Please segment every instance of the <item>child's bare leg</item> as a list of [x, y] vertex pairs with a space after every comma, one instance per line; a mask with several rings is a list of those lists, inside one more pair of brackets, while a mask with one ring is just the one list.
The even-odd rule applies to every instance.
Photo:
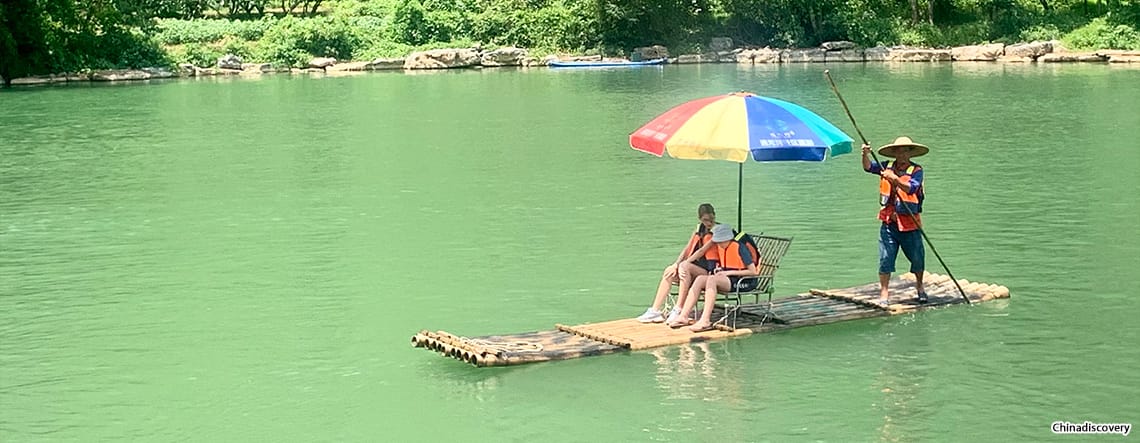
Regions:
[[705, 282], [705, 305], [700, 319], [689, 328], [692, 330], [697, 331], [711, 326], [711, 318], [715, 305], [716, 298], [718, 290], [723, 291], [727, 291], [731, 290], [731, 281], [727, 276], [721, 275], [708, 276]]

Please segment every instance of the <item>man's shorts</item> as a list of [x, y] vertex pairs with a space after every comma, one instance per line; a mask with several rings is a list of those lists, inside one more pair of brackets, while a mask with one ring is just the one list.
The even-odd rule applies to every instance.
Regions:
[[755, 278], [746, 278], [738, 276], [730, 276], [729, 278], [734, 291], [743, 292], [748, 292], [756, 289], [759, 283], [759, 279]]
[[917, 230], [900, 232], [895, 224], [881, 223], [879, 247], [879, 274], [889, 274], [895, 272], [895, 264], [900, 247], [911, 264], [909, 272], [916, 273], [924, 272], [924, 247], [921, 232]]

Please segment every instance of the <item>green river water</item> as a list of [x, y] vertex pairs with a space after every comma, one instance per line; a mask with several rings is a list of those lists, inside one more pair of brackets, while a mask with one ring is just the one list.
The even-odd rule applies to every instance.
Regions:
[[[661, 112], [688, 99], [741, 90], [798, 102], [856, 136], [822, 75], [823, 66], [689, 66], [620, 70], [493, 70], [319, 78], [272, 76], [257, 80], [172, 81], [159, 84], [37, 88], [0, 91], [0, 441], [959, 441], [1120, 440], [1121, 436], [1053, 435], [1053, 421], [1140, 424], [1140, 270], [1140, 70], [1100, 65], [845, 64], [829, 66], [867, 137], [877, 146], [904, 134], [928, 145], [925, 222], [931, 239], [957, 277], [1009, 286], [1012, 299], [901, 316], [812, 327], [727, 341], [515, 367], [479, 369], [408, 345], [410, 336], [424, 328], [469, 336], [521, 332], [639, 315], [647, 307], [663, 266], [672, 261], [696, 222], [695, 206], [706, 201], [717, 206], [721, 221], [736, 223], [736, 164], [655, 158], [628, 148], [628, 134]], [[860, 170], [858, 153], [819, 163], [745, 164], [744, 229], [796, 237], [777, 279], [777, 295], [870, 283], [876, 278], [877, 180]], [[942, 271], [928, 250], [928, 270]]]

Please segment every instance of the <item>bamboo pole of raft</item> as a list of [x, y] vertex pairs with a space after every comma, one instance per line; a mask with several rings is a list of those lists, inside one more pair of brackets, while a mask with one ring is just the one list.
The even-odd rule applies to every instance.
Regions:
[[620, 334], [630, 332], [634, 332], [646, 330], [651, 330], [660, 328], [664, 324], [660, 323], [649, 323], [645, 324], [641, 323], [636, 323], [634, 324], [616, 325], [612, 328], [610, 328], [606, 331], [612, 334]]
[[441, 331], [436, 332], [436, 340], [440, 342], [469, 352], [482, 353], [497, 353], [497, 352], [480, 345], [467, 341], [466, 342], [462, 339], [452, 334]]
[[781, 311], [784, 316], [788, 318], [796, 318], [817, 316], [822, 314], [826, 315], [831, 313], [864, 310], [868, 309], [868, 307], [851, 303], [837, 301], [833, 304], [816, 306], [812, 308], [806, 308], [797, 310]]
[[748, 329], [739, 329], [732, 333], [716, 334], [696, 333], [692, 333], [686, 336], [683, 335], [679, 336], [663, 337], [656, 340], [639, 342], [632, 344], [630, 350], [640, 350], [671, 345], [686, 344], [696, 342], [748, 335], [753, 332]]
[[572, 327], [560, 324], [556, 324], [556, 328], [561, 331], [572, 334], [620, 347], [629, 347], [629, 341], [622, 338], [603, 333], [591, 331], [584, 331], [579, 328]]

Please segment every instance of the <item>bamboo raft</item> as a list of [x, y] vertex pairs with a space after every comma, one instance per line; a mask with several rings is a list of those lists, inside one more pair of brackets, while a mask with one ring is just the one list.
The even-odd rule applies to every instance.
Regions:
[[[766, 303], [741, 305], [735, 329], [719, 325], [716, 330], [694, 333], [685, 328], [672, 329], [663, 324], [643, 324], [632, 318], [570, 326], [558, 324], [555, 329], [515, 334], [462, 337], [442, 331], [432, 332], [424, 330], [412, 336], [411, 344], [481, 367], [514, 365], [537, 362], [569, 359], [705, 341], [725, 339], [794, 328], [852, 320], [905, 314], [964, 302], [953, 282], [945, 275], [927, 273], [923, 280], [929, 298], [928, 304], [919, 304], [915, 301], [914, 278], [912, 274], [897, 276], [890, 281], [891, 304], [885, 307], [878, 304], [878, 282], [847, 288], [821, 290], [813, 289], [806, 293], [773, 300], [770, 306]], [[958, 283], [973, 304], [1011, 296], [1007, 287], [960, 279]], [[724, 306], [717, 305], [715, 319], [723, 312]]]

